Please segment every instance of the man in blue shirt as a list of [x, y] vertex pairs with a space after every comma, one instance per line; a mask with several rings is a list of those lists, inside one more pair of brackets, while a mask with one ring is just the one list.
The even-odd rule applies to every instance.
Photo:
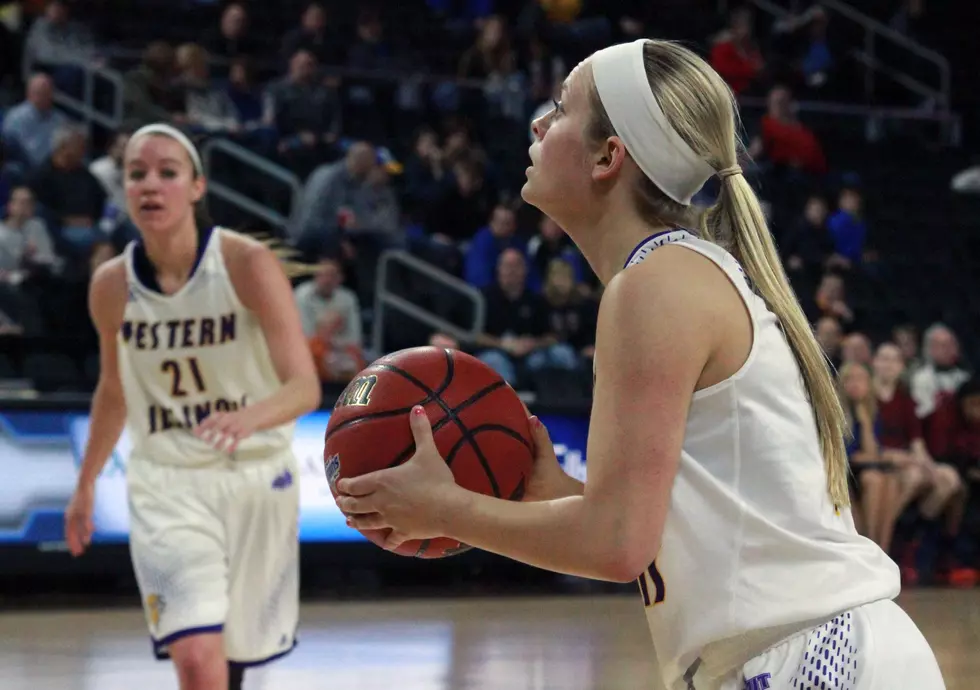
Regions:
[[26, 100], [12, 108], [4, 119], [2, 130], [4, 144], [12, 159], [22, 163], [29, 168], [37, 168], [48, 159], [52, 150], [52, 139], [55, 132], [69, 123], [67, 117], [53, 107], [54, 86], [50, 77], [40, 73], [32, 76], [28, 83]]

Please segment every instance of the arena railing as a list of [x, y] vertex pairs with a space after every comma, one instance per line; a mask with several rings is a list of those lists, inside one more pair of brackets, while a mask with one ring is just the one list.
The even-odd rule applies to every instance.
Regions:
[[[59, 90], [55, 89], [54, 98], [55, 104], [75, 113], [83, 122], [91, 135], [92, 123], [97, 124], [111, 131], [119, 129], [123, 123], [124, 102], [124, 85], [121, 73], [111, 68], [96, 66], [74, 61], [61, 61], [43, 64], [45, 68], [60, 66], [72, 67], [82, 72], [83, 76], [81, 99]], [[96, 94], [97, 80], [102, 80], [112, 87], [112, 109], [110, 113], [103, 112], [97, 107]], [[30, 55], [25, 55], [22, 67], [22, 74], [25, 82], [38, 67]]]
[[[464, 281], [403, 250], [386, 250], [381, 255], [378, 266], [375, 291], [371, 344], [371, 350], [378, 357], [384, 352], [385, 314], [387, 309], [399, 312], [430, 327], [452, 336], [462, 343], [471, 342], [484, 332], [486, 313], [485, 301], [481, 292]], [[439, 283], [442, 287], [457, 293], [473, 304], [473, 319], [469, 328], [461, 327], [414, 303], [392, 290], [389, 285], [389, 277], [393, 265], [398, 265]]]
[[[942, 124], [946, 143], [957, 143], [960, 134], [951, 110], [951, 68], [948, 59], [941, 54], [918, 43], [872, 17], [839, 0], [820, 0], [819, 6], [829, 13], [845, 19], [858, 27], [863, 33], [862, 45], [851, 47], [850, 56], [864, 68], [864, 89], [865, 103], [873, 109], [879, 76], [887, 78], [911, 94], [926, 100], [937, 120]], [[921, 60], [935, 70], [935, 82], [925, 83], [908, 70], [889, 64], [881, 56], [881, 44], [898, 48], [909, 58]], [[793, 0], [788, 5], [770, 0], [751, 0], [752, 4], [761, 10], [780, 19], [786, 19], [797, 14], [799, 3]], [[890, 112], [893, 117], [899, 114], [905, 120], [912, 110], [904, 112], [900, 109], [877, 108], [880, 113]], [[722, 0], [721, 5], [728, 5], [727, 0]]]
[[[233, 142], [215, 136], [203, 144], [201, 151], [204, 164], [208, 177], [208, 193], [282, 230], [288, 229], [292, 217], [299, 207], [302, 194], [302, 182], [295, 173]], [[216, 178], [216, 174], [221, 168], [213, 166], [215, 154], [220, 154], [234, 159], [236, 163], [249, 168], [253, 171], [274, 179], [288, 187], [290, 194], [290, 208], [288, 216], [268, 206], [256, 201]]]

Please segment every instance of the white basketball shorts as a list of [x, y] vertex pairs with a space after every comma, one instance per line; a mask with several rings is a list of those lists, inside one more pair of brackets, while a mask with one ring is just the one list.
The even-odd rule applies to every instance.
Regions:
[[720, 690], [897, 690], [904, 688], [919, 690], [945, 690], [945, 685], [934, 654], [922, 634], [904, 611], [892, 600], [883, 600], [862, 606], [839, 615], [826, 624], [791, 637], [745, 664], [741, 670], [722, 684]]
[[130, 550], [156, 657], [169, 658], [168, 645], [179, 639], [197, 633], [222, 632], [228, 661], [246, 666], [261, 665], [285, 655], [294, 647], [299, 605], [298, 540], [299, 482], [295, 459], [291, 452], [267, 461], [247, 461], [226, 469], [190, 469], [138, 461], [129, 462], [128, 489], [131, 522]]

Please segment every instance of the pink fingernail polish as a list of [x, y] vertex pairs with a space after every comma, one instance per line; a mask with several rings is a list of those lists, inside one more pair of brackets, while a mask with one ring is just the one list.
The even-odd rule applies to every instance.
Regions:
[[413, 410], [413, 414], [417, 416], [420, 416], [424, 414], [424, 408], [421, 406], [416, 406]]

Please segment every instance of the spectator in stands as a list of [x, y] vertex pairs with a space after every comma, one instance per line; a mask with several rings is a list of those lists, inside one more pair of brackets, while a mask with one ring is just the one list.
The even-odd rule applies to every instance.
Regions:
[[[384, 138], [393, 108], [394, 90], [391, 84], [374, 80], [352, 77], [346, 79], [346, 106], [350, 116], [344, 132], [350, 136], [372, 140], [380, 140]], [[400, 57], [408, 58], [399, 54], [386, 36], [381, 7], [373, 4], [362, 4], [358, 13], [353, 40], [348, 47], [346, 65], [350, 70], [367, 72], [396, 70], [402, 67], [397, 64]]]
[[900, 348], [905, 365], [902, 377], [903, 382], [906, 386], [910, 385], [911, 376], [922, 366], [922, 361], [919, 355], [919, 336], [918, 329], [912, 324], [903, 324], [892, 328], [892, 341]]
[[235, 118], [243, 130], [252, 131], [263, 127], [263, 101], [261, 93], [256, 86], [252, 64], [249, 58], [243, 56], [234, 59], [230, 66], [228, 82], [226, 88], [226, 93], [234, 108]]
[[527, 267], [523, 252], [510, 248], [501, 253], [497, 266], [497, 282], [485, 290], [486, 310], [485, 332], [476, 338], [477, 356], [513, 386], [519, 385], [522, 372], [530, 355], [537, 350], [554, 342], [553, 336], [549, 333], [548, 312], [547, 304], [541, 296], [533, 293], [526, 286]]
[[841, 363], [840, 354], [843, 332], [841, 325], [836, 316], [821, 316], [816, 323], [815, 332], [815, 336], [817, 340], [833, 368], [838, 369]]
[[311, 2], [305, 8], [301, 17], [300, 26], [292, 30], [284, 37], [280, 54], [284, 64], [288, 64], [291, 57], [301, 50], [311, 53], [321, 65], [338, 65], [343, 63], [344, 56], [342, 40], [338, 33], [329, 26], [327, 9], [322, 2]]
[[21, 175], [31, 168], [40, 167], [51, 154], [54, 133], [70, 122], [61, 112], [54, 108], [54, 85], [48, 74], [36, 73], [29, 79], [25, 101], [11, 108], [3, 119], [2, 134], [6, 161], [19, 163]]
[[499, 258], [504, 250], [512, 248], [524, 253], [527, 243], [516, 235], [517, 223], [514, 209], [505, 204], [499, 203], [493, 209], [488, 224], [476, 232], [466, 250], [464, 268], [464, 279], [470, 284], [481, 289], [487, 288], [494, 282]]
[[387, 167], [377, 163], [369, 172], [363, 196], [364, 200], [363, 205], [352, 209], [353, 224], [346, 227], [356, 232], [367, 232], [382, 238], [386, 244], [401, 245], [400, 230], [401, 211], [397, 196], [390, 183], [390, 177]]
[[834, 65], [834, 59], [827, 35], [829, 19], [826, 11], [818, 4], [814, 4], [798, 15], [794, 15], [778, 20], [773, 27], [774, 41], [780, 54], [771, 56], [774, 61], [778, 58], [793, 70], [786, 76], [790, 76], [811, 90], [818, 90], [827, 84]]
[[130, 137], [130, 132], [125, 129], [118, 131], [112, 140], [106, 154], [89, 164], [89, 170], [101, 184], [106, 194], [106, 202], [99, 226], [102, 232], [110, 238], [117, 248], [122, 249], [130, 240], [138, 238], [138, 231], [128, 217], [124, 190], [123, 171], [123, 154]]
[[422, 220], [426, 209], [437, 201], [441, 193], [443, 180], [446, 175], [446, 169], [443, 151], [440, 147], [437, 133], [432, 128], [424, 127], [416, 135], [413, 150], [405, 165], [404, 176], [404, 199], [407, 211], [417, 220]]
[[60, 267], [61, 261], [55, 252], [53, 243], [43, 220], [35, 215], [34, 195], [28, 187], [18, 187], [13, 190], [6, 208], [6, 216], [0, 224], [0, 281], [8, 285], [19, 285], [35, 270], [57, 271]]
[[867, 367], [853, 362], [842, 365], [839, 377], [840, 394], [847, 422], [853, 432], [847, 448], [854, 480], [858, 483], [854, 488], [859, 500], [859, 510], [854, 511], [856, 518], [859, 512], [862, 533], [881, 547], [885, 552], [889, 552], [896, 518], [895, 508], [899, 489], [895, 463], [883, 459], [879, 440], [880, 422], [871, 374]]
[[127, 130], [119, 130], [112, 139], [106, 154], [95, 160], [89, 166], [89, 170], [100, 182], [107, 196], [107, 201], [115, 206], [121, 214], [125, 214], [126, 210], [125, 195], [123, 184], [123, 155], [131, 133]]
[[0, 333], [25, 333], [33, 336], [41, 332], [43, 325], [40, 308], [33, 287], [24, 284], [36, 272], [42, 271], [48, 273], [60, 267], [60, 262], [54, 251], [44, 221], [34, 216], [34, 200], [31, 191], [25, 187], [18, 187], [13, 190], [6, 208], [6, 214], [0, 225], [0, 327]]
[[538, 233], [531, 238], [527, 245], [527, 253], [530, 264], [529, 283], [534, 289], [543, 284], [553, 260], [560, 259], [566, 262], [572, 267], [575, 284], [581, 292], [588, 292], [588, 286], [585, 282], [587, 275], [584, 258], [559, 225], [548, 216], [541, 214], [538, 225]]
[[76, 65], [97, 63], [97, 47], [91, 31], [83, 24], [71, 19], [69, 3], [64, 0], [48, 0], [44, 15], [36, 20], [29, 31], [24, 46], [24, 63], [34, 69], [40, 68], [50, 70], [59, 88], [77, 96], [81, 95], [83, 73]]
[[855, 327], [856, 318], [854, 309], [849, 305], [846, 295], [845, 283], [843, 277], [835, 273], [826, 273], [822, 278], [815, 295], [813, 307], [816, 313], [810, 315], [812, 322], [823, 316], [830, 316], [835, 318], [846, 330]]
[[[568, 73], [567, 63], [560, 54], [552, 50], [540, 33], [535, 33], [527, 40], [527, 54], [523, 61], [522, 69], [528, 76], [528, 96], [532, 104], [539, 104], [539, 116], [548, 111], [540, 112], [544, 108], [552, 109], [554, 100], [558, 100], [562, 83]], [[532, 116], [531, 123], [537, 118]]]
[[[552, 345], [534, 352], [529, 358], [529, 369], [536, 369], [544, 366], [573, 370], [585, 360], [591, 365], [595, 350], [595, 337], [598, 313], [598, 303], [583, 295], [578, 288], [573, 266], [563, 258], [554, 258], [550, 262], [545, 273], [545, 281], [543, 291], [548, 311], [549, 332], [554, 335], [556, 342]], [[538, 357], [543, 361], [535, 361]]]
[[279, 138], [278, 151], [288, 166], [303, 179], [321, 162], [332, 159], [336, 156], [335, 145], [340, 133], [341, 119], [340, 105], [336, 91], [323, 85], [317, 78], [318, 65], [314, 55], [308, 51], [300, 50], [291, 57], [288, 76], [267, 88], [264, 119], [266, 125], [278, 129]]
[[781, 254], [788, 273], [795, 286], [809, 288], [800, 291], [804, 293], [809, 292], [822, 274], [827, 260], [833, 252], [834, 246], [827, 227], [829, 211], [826, 200], [821, 195], [812, 195], [806, 202], [803, 215], [787, 231], [781, 242]]
[[458, 64], [457, 75], [463, 79], [486, 80], [494, 76], [507, 76], [514, 70], [516, 63], [516, 55], [511, 43], [504, 18], [498, 15], [484, 18], [475, 42], [461, 57]]
[[139, 126], [155, 121], [165, 121], [172, 120], [179, 123], [185, 119], [183, 112], [184, 104], [182, 93], [174, 84], [176, 62], [173, 46], [160, 40], [149, 44], [143, 52], [140, 65], [124, 75], [124, 118], [132, 125]]
[[[242, 56], [250, 56], [257, 55], [261, 50], [261, 43], [249, 33], [250, 26], [248, 13], [243, 4], [234, 2], [225, 7], [217, 30], [212, 32], [207, 40], [207, 49], [214, 56], [228, 60]], [[224, 72], [220, 71], [222, 77]]]
[[461, 241], [470, 239], [486, 220], [492, 208], [490, 191], [487, 186], [483, 167], [471, 157], [463, 156], [452, 165], [451, 174], [446, 177], [439, 197], [425, 215], [425, 226], [428, 233], [441, 242]]
[[834, 242], [835, 253], [841, 256], [853, 265], [860, 265], [864, 254], [868, 231], [867, 226], [862, 214], [863, 202], [861, 192], [854, 188], [844, 188], [840, 193], [838, 210], [831, 216], [828, 222], [829, 229]]
[[943, 401], [951, 398], [959, 386], [971, 377], [969, 372], [960, 365], [960, 349], [958, 339], [951, 329], [938, 322], [927, 329], [923, 337], [924, 364], [912, 375], [910, 386], [912, 396], [916, 403], [916, 412], [920, 419], [925, 419], [934, 413]]
[[962, 384], [957, 391], [955, 399], [957, 416], [957, 423], [953, 431], [946, 459], [958, 467], [963, 481], [967, 488], [961, 518], [953, 537], [951, 565], [949, 575], [949, 583], [956, 587], [970, 588], [980, 582], [980, 379], [972, 378]]
[[851, 363], [856, 363], [866, 367], [870, 367], [872, 363], [872, 344], [867, 335], [859, 332], [853, 332], [844, 338], [841, 350], [842, 356], [842, 364]]
[[176, 61], [178, 72], [175, 85], [183, 92], [184, 100], [185, 125], [192, 131], [214, 134], [219, 133], [237, 133], [241, 127], [234, 104], [224, 90], [215, 87], [212, 83], [210, 74], [209, 55], [203, 47], [194, 43], [185, 43], [178, 47], [176, 53]]
[[922, 523], [919, 530], [919, 555], [914, 568], [907, 568], [906, 581], [919, 581], [920, 576], [930, 579], [941, 530], [939, 519], [950, 508], [964, 486], [955, 468], [948, 464], [935, 462], [925, 446], [922, 424], [915, 413], [915, 404], [901, 380], [904, 368], [901, 350], [894, 343], [886, 342], [879, 346], [873, 361], [874, 383], [880, 419], [880, 441], [883, 459], [893, 462], [897, 468], [900, 489], [895, 508], [896, 515], [900, 515], [913, 500], [920, 498], [917, 512]]
[[318, 167], [310, 176], [305, 185], [293, 237], [299, 247], [313, 251], [336, 247], [342, 238], [342, 231], [373, 230], [363, 224], [371, 217], [371, 207], [376, 194], [372, 191], [370, 179], [377, 164], [375, 149], [368, 142], [355, 142], [349, 149], [344, 159]]
[[813, 131], [796, 118], [791, 91], [783, 86], [777, 86], [769, 92], [767, 113], [762, 118], [760, 126], [761, 132], [750, 145], [749, 154], [755, 159], [763, 158], [773, 166], [818, 176], [827, 173], [827, 161], [819, 141]]
[[56, 131], [52, 154], [48, 162], [41, 166], [30, 179], [30, 186], [38, 202], [43, 206], [56, 237], [70, 247], [73, 253], [87, 253], [98, 237], [97, 225], [105, 209], [106, 194], [100, 182], [88, 169], [85, 164], [87, 138], [84, 130], [74, 126], [69, 126]]
[[321, 381], [325, 383], [346, 384], [360, 371], [365, 367], [366, 363], [361, 345], [352, 341], [346, 334], [348, 330], [347, 321], [348, 316], [341, 312], [329, 311], [318, 321], [316, 332], [309, 340], [310, 349]]
[[753, 18], [752, 11], [745, 6], [731, 11], [729, 27], [715, 38], [710, 54], [710, 64], [725, 80], [737, 95], [750, 90], [762, 76], [765, 68], [765, 61], [754, 37]]
[[339, 321], [331, 321], [331, 332], [345, 343], [361, 346], [363, 341], [360, 305], [356, 294], [344, 285], [344, 272], [341, 264], [337, 259], [327, 257], [321, 260], [317, 272], [312, 280], [306, 281], [295, 288], [294, 295], [300, 315], [304, 334], [309, 338], [313, 338], [321, 331], [323, 321], [335, 315], [341, 316]]

